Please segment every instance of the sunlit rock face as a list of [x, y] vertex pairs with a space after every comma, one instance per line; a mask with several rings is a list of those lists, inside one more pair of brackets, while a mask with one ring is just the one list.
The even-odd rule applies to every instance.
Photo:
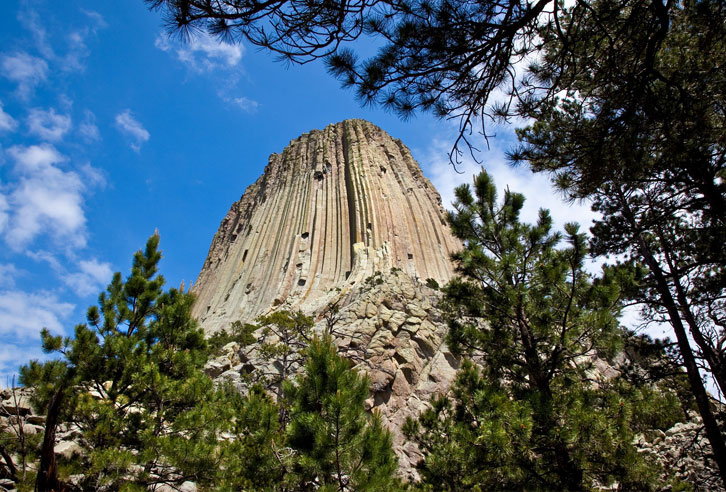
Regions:
[[[233, 321], [252, 322], [258, 316], [278, 309], [301, 310], [315, 319], [318, 332], [327, 324], [322, 313], [334, 302], [339, 309], [334, 332], [338, 350], [371, 378], [369, 408], [376, 408], [393, 434], [394, 447], [399, 457], [402, 476], [413, 480], [420, 452], [405, 440], [400, 430], [407, 417], [419, 415], [433, 394], [448, 391], [459, 363], [444, 344], [446, 327], [437, 305], [440, 295], [431, 279], [442, 285], [455, 274], [449, 255], [462, 247], [449, 231], [438, 193], [424, 176], [405, 145], [372, 124], [361, 120], [349, 120], [301, 135], [279, 154], [272, 154], [263, 175], [232, 206], [216, 234], [194, 290], [198, 298], [194, 313], [208, 334], [228, 327]], [[210, 361], [207, 368], [211, 376], [229, 380], [244, 391], [245, 384], [241, 375], [247, 365], [261, 365], [255, 344], [243, 348], [233, 343], [226, 347], [225, 353]]]
[[449, 233], [438, 193], [424, 176], [405, 145], [374, 125], [363, 120], [348, 120], [303, 135], [294, 140], [279, 154], [271, 155], [264, 173], [231, 208], [215, 236], [194, 290], [198, 298], [194, 313], [207, 333], [215, 332], [236, 320], [251, 321], [258, 315], [278, 308], [299, 309], [307, 313], [315, 313], [333, 301], [343, 298], [375, 272], [390, 272], [393, 267], [421, 281], [431, 278], [443, 284], [453, 276], [449, 255], [461, 246]]

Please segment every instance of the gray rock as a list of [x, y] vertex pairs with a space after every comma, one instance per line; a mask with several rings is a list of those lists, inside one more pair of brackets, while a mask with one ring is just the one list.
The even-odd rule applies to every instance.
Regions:
[[60, 441], [54, 446], [54, 451], [57, 456], [61, 456], [67, 459], [71, 458], [75, 455], [79, 455], [83, 453], [82, 449], [76, 442], [72, 441]]

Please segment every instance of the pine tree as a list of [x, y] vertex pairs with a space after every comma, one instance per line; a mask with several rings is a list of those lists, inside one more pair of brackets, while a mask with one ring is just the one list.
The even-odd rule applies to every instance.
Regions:
[[287, 425], [288, 417], [284, 382], [288, 380], [302, 368], [307, 356], [307, 347], [312, 338], [313, 319], [299, 311], [294, 312], [283, 310], [268, 315], [257, 317], [255, 325], [249, 325], [249, 331], [259, 331], [258, 346], [257, 352], [261, 360], [261, 365], [246, 378], [262, 385], [267, 389], [274, 391], [277, 397], [280, 422], [283, 428]]
[[244, 395], [240, 395], [236, 388], [231, 386], [225, 389], [225, 404], [220, 410], [225, 413], [224, 420], [229, 423], [225, 429], [227, 437], [220, 443], [221, 455], [218, 478], [215, 483], [215, 490], [224, 491], [233, 491], [244, 490], [257, 491], [290, 490], [290, 479], [288, 471], [292, 465], [293, 451], [286, 447], [285, 432], [279, 421], [279, 406], [260, 384], [254, 386]]
[[321, 338], [314, 338], [307, 350], [307, 359], [304, 372], [294, 384], [286, 383], [286, 394], [290, 404], [290, 422], [287, 428], [287, 444], [295, 453], [293, 472], [298, 490], [345, 491], [372, 491], [391, 490], [394, 484], [393, 475], [397, 467], [397, 460], [392, 450], [390, 433], [384, 429], [380, 417], [374, 413], [371, 417], [366, 414], [364, 403], [369, 394], [369, 381], [354, 371], [347, 360], [338, 355], [330, 337]]
[[456, 189], [455, 211], [449, 218], [454, 234], [465, 242], [465, 248], [453, 257], [462, 276], [445, 286], [445, 307], [450, 328], [448, 340], [453, 351], [468, 355], [481, 363], [481, 368], [467, 361], [458, 375], [451, 396], [438, 398], [418, 422], [407, 422], [406, 431], [427, 452], [421, 469], [425, 481], [437, 490], [581, 490], [618, 483], [630, 490], [651, 490], [657, 476], [637, 454], [632, 444], [634, 434], [647, 428], [640, 401], [647, 400], [668, 409], [661, 425], [668, 427], [680, 414], [675, 396], [631, 385], [621, 378], [607, 379], [592, 368], [595, 358], [610, 358], [620, 346], [622, 333], [616, 320], [621, 308], [622, 286], [631, 283], [636, 272], [622, 268], [606, 269], [601, 277], [593, 278], [583, 269], [587, 251], [585, 238], [573, 223], [565, 225], [567, 247], [560, 247], [561, 234], [552, 232], [549, 212], [541, 210], [536, 225], [523, 224], [518, 219], [525, 197], [507, 190], [499, 207], [494, 183], [484, 171], [474, 179], [474, 196], [468, 184]]
[[211, 381], [200, 369], [206, 358], [206, 344], [202, 333], [191, 316], [192, 295], [173, 289], [163, 291], [164, 278], [156, 273], [161, 254], [158, 250], [159, 235], [154, 235], [148, 240], [145, 250], [135, 253], [131, 274], [125, 281], [117, 272], [106, 291], [99, 295], [99, 305], [88, 308], [87, 323], [77, 325], [73, 338], [52, 337], [46, 330], [43, 334], [44, 349], [58, 353], [59, 359], [44, 363], [32, 362], [21, 369], [22, 382], [35, 388], [39, 403], [49, 410], [37, 485], [38, 490], [61, 490], [53, 455], [55, 429], [62, 420], [80, 429], [80, 443], [85, 451], [74, 466], [84, 475], [83, 489], [115, 490], [132, 487], [143, 489], [156, 484], [180, 484], [186, 480], [205, 481], [208, 472], [216, 467], [216, 431], [220, 423], [215, 408], [220, 403]]
[[[723, 480], [726, 485], [726, 438], [716, 419], [700, 371], [707, 371], [722, 392], [726, 391], [726, 253], [726, 188], [725, 129], [726, 77], [722, 68], [726, 62], [726, 4], [720, 1], [688, 1], [672, 3], [669, 22], [660, 29], [659, 42], [646, 51], [641, 43], [648, 29], [626, 22], [630, 14], [609, 1], [594, 2], [595, 14], [574, 26], [569, 19], [562, 27], [574, 33], [572, 41], [566, 48], [553, 45], [547, 51], [538, 72], [543, 85], [565, 84], [569, 90], [550, 103], [531, 108], [527, 115], [536, 123], [518, 133], [523, 144], [511, 157], [528, 162], [534, 171], [547, 171], [570, 199], [589, 198], [601, 217], [593, 227], [592, 249], [597, 254], [618, 256], [648, 268], [632, 298], [643, 306], [644, 319], [671, 324], [678, 346], [678, 351]], [[558, 68], [558, 60], [567, 55], [574, 62]], [[615, 51], [608, 39], [623, 37]], [[595, 38], [587, 34], [596, 28], [606, 34]], [[608, 57], [590, 55], [594, 53], [609, 53]]]

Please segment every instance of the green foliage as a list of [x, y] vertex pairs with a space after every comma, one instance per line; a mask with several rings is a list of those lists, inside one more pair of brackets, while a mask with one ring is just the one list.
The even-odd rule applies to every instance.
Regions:
[[297, 385], [286, 384], [286, 393], [290, 403], [290, 422], [287, 429], [288, 445], [297, 453], [293, 470], [300, 490], [306, 490], [312, 486], [319, 490], [342, 491], [349, 490], [370, 491], [389, 490], [393, 483], [393, 475], [397, 466], [397, 460], [392, 450], [390, 433], [383, 428], [380, 417], [375, 413], [370, 417], [366, 414], [364, 403], [368, 395], [368, 380], [352, 370], [348, 361], [337, 355], [330, 336], [320, 339], [316, 337], [310, 344], [304, 374], [297, 379]]
[[440, 287], [439, 283], [434, 279], [432, 278], [427, 278], [425, 284], [430, 288], [435, 289], [433, 290], [438, 290]]
[[[591, 14], [565, 20], [561, 27], [571, 34], [568, 44], [550, 43], [536, 72], [543, 86], [567, 88], [555, 100], [525, 108], [534, 124], [518, 133], [523, 146], [511, 155], [515, 160], [528, 161], [533, 170], [549, 172], [558, 186], [572, 199], [589, 198], [601, 217], [593, 228], [592, 248], [597, 254], [616, 255], [648, 267], [631, 298], [641, 304], [645, 320], [671, 323], [678, 346], [678, 351], [723, 479], [726, 484], [726, 439], [712, 412], [700, 371], [708, 371], [722, 392], [726, 389], [726, 347], [723, 342], [726, 331], [726, 248], [726, 190], [725, 129], [726, 79], [723, 68], [726, 58], [726, 5], [720, 1], [630, 2], [599, 0], [591, 3]], [[611, 39], [620, 40], [614, 50]], [[563, 56], [572, 61], [563, 65]], [[634, 23], [634, 13], [641, 19]]]
[[249, 346], [257, 340], [253, 335], [257, 328], [257, 326], [247, 323], [242, 323], [239, 321], [234, 321], [230, 326], [230, 333], [223, 329], [215, 333], [207, 339], [208, 353], [212, 356], [219, 355], [221, 348], [232, 342], [236, 342], [243, 347]]
[[221, 463], [219, 476], [215, 484], [216, 490], [224, 491], [251, 490], [285, 490], [288, 485], [287, 467], [291, 465], [292, 453], [285, 446], [285, 433], [278, 420], [279, 407], [260, 385], [252, 387], [243, 397], [233, 388], [226, 388], [226, 401], [220, 410], [231, 425], [227, 431], [231, 437], [221, 443]]
[[[306, 348], [312, 338], [312, 330], [314, 323], [312, 319], [300, 312], [292, 312], [283, 310], [257, 318], [256, 324], [252, 329], [262, 331], [259, 338], [258, 352], [263, 364], [247, 377], [254, 382], [262, 384], [265, 388], [276, 392], [278, 402], [285, 402], [285, 382], [303, 366], [306, 358]], [[279, 408], [279, 419], [284, 428], [288, 420], [287, 408], [283, 403]]]
[[51, 395], [65, 394], [62, 419], [73, 423], [81, 432], [80, 442], [85, 451], [77, 464], [78, 471], [84, 474], [84, 487], [119, 490], [125, 482], [132, 481], [139, 485], [155, 483], [179, 484], [190, 476], [202, 484], [210, 471], [216, 467], [216, 429], [220, 425], [213, 405], [217, 398], [211, 381], [199, 369], [205, 361], [207, 349], [203, 334], [191, 316], [192, 295], [173, 289], [163, 291], [164, 278], [157, 274], [159, 235], [153, 235], [147, 243], [146, 250], [135, 253], [131, 274], [125, 281], [117, 272], [106, 291], [99, 295], [99, 305], [88, 308], [87, 324], [76, 325], [74, 338], [61, 339], [43, 331], [44, 349], [57, 352], [61, 358], [42, 364], [34, 361], [21, 369], [23, 384], [35, 387], [39, 404], [47, 405]]
[[385, 282], [380, 271], [376, 271], [373, 275], [370, 276], [365, 279], [365, 283], [366, 285], [371, 287], [381, 285]]
[[543, 209], [535, 226], [521, 223], [518, 219], [525, 197], [507, 190], [499, 206], [493, 181], [484, 171], [474, 179], [474, 194], [466, 184], [456, 190], [455, 212], [448, 217], [455, 235], [465, 242], [465, 249], [454, 256], [461, 277], [444, 287], [446, 313], [450, 328], [448, 340], [453, 351], [466, 354], [481, 362], [481, 369], [467, 360], [458, 375], [450, 397], [439, 397], [418, 422], [408, 422], [404, 431], [426, 451], [421, 470], [425, 483], [439, 490], [588, 490], [617, 483], [629, 490], [654, 490], [657, 486], [657, 469], [640, 457], [631, 443], [636, 432], [672, 424], [681, 415], [677, 399], [651, 386], [637, 387], [620, 378], [608, 379], [594, 371], [593, 360], [612, 356], [622, 345], [622, 333], [618, 325], [623, 283], [634, 275], [623, 268], [605, 270], [599, 278], [593, 278], [582, 268], [587, 252], [585, 238], [573, 223], [565, 226], [568, 247], [560, 247], [561, 234], [551, 232], [551, 217]]
[[[364, 402], [368, 395], [368, 380], [354, 372], [349, 362], [336, 354], [335, 347], [329, 337], [321, 339], [315, 337], [306, 351], [304, 371], [293, 381], [284, 381], [286, 402], [275, 402], [260, 384], [253, 386], [247, 395], [241, 396], [232, 388], [227, 388], [226, 403], [218, 410], [230, 424], [220, 445], [221, 462], [215, 489], [222, 491], [251, 490], [289, 491], [324, 490], [338, 491], [395, 490], [400, 485], [392, 478], [398, 464], [392, 450], [390, 433], [383, 428], [379, 415], [367, 415]], [[282, 406], [289, 410], [289, 422], [285, 428], [278, 417]]]

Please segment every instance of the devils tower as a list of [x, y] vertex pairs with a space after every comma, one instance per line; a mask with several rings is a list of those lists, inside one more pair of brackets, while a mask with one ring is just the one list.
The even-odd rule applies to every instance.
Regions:
[[406, 146], [374, 125], [363, 120], [348, 120], [303, 135], [291, 142], [281, 154], [272, 154], [264, 173], [230, 209], [215, 236], [195, 288], [198, 298], [194, 313], [208, 333], [217, 331], [233, 320], [252, 320], [257, 315], [279, 306], [311, 313], [323, 307], [374, 273], [398, 269], [415, 279], [433, 279], [440, 283], [448, 281], [453, 274], [449, 256], [459, 246], [448, 230], [439, 195], [423, 174]]
[[[334, 303], [338, 307], [335, 343], [340, 352], [371, 378], [369, 407], [377, 409], [392, 432], [403, 474], [415, 479], [413, 465], [421, 457], [417, 449], [403, 438], [401, 428], [407, 417], [419, 414], [433, 395], [448, 390], [459, 364], [444, 344], [445, 325], [436, 305], [440, 295], [435, 286], [449, 280], [455, 274], [449, 255], [462, 247], [449, 231], [440, 197], [412, 157], [409, 148], [374, 125], [363, 120], [348, 120], [305, 134], [290, 142], [281, 154], [272, 154], [264, 173], [229, 210], [213, 240], [194, 290], [198, 298], [193, 312], [207, 333], [229, 328], [232, 321], [253, 322], [256, 317], [279, 309], [300, 310], [314, 318], [318, 331], [331, 320], [323, 318], [327, 307]], [[243, 388], [242, 373], [255, 363], [255, 345], [244, 347], [233, 346], [206, 366], [209, 375], [227, 379]]]

